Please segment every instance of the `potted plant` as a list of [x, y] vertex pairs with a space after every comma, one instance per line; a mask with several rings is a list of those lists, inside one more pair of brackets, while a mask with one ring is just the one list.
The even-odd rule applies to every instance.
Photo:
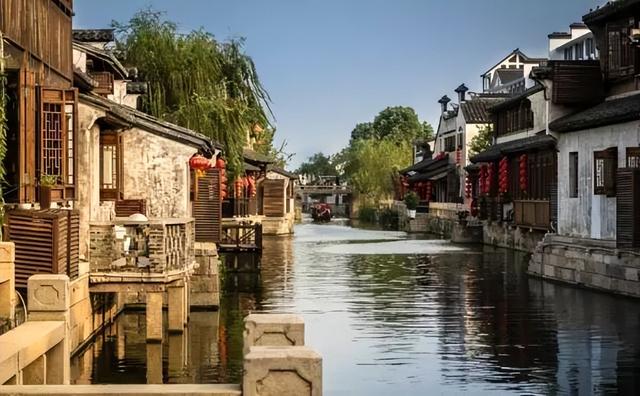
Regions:
[[408, 213], [408, 217], [411, 219], [415, 219], [416, 215], [416, 210], [419, 203], [419, 199], [416, 193], [412, 191], [410, 191], [405, 195], [404, 200], [404, 202], [407, 208]]
[[44, 174], [40, 176], [39, 183], [40, 188], [39, 189], [39, 200], [41, 209], [47, 209], [51, 207], [52, 203], [62, 201], [64, 197], [64, 187], [59, 185], [58, 184], [58, 175], [50, 175]]

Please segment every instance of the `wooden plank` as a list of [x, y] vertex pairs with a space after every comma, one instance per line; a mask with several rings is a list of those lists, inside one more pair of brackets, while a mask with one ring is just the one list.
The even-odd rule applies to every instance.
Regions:
[[262, 182], [263, 190], [263, 214], [268, 217], [283, 217], [285, 208], [284, 204], [285, 194], [285, 179], [267, 179]]
[[221, 239], [222, 206], [221, 197], [221, 176], [220, 169], [215, 168], [207, 170], [203, 176], [198, 178], [197, 183], [197, 189], [192, 206], [193, 217], [195, 218], [195, 237], [197, 242], [213, 242], [218, 243]]

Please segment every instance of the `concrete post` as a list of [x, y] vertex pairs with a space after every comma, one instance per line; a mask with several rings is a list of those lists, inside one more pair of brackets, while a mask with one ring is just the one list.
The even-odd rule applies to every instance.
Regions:
[[186, 282], [178, 286], [170, 286], [167, 288], [168, 316], [168, 330], [171, 332], [183, 332], [184, 328], [187, 323], [187, 310], [188, 312], [186, 289]]
[[65, 275], [32, 275], [28, 280], [28, 321], [65, 321], [65, 335], [62, 341], [47, 352], [44, 357], [45, 367], [44, 377], [47, 384], [59, 384], [66, 385], [70, 384], [70, 301], [69, 278]]
[[304, 319], [298, 315], [290, 314], [250, 314], [244, 320], [245, 328], [243, 333], [244, 341], [243, 353], [246, 355], [252, 346], [304, 346]]
[[195, 242], [195, 257], [198, 267], [190, 278], [191, 282], [191, 289], [190, 294], [191, 306], [201, 309], [214, 309], [220, 306], [219, 283], [219, 258], [217, 252], [217, 248], [215, 243], [207, 243]]
[[10, 242], [0, 242], [0, 325], [2, 325], [3, 320], [13, 323], [15, 319], [15, 307], [16, 303], [15, 284], [15, 245]]
[[244, 359], [243, 396], [250, 396], [298, 396], [302, 395], [317, 396], [322, 396], [322, 358], [318, 353], [307, 347], [263, 347], [253, 346]]
[[147, 341], [157, 341], [161, 342], [163, 337], [163, 319], [162, 315], [163, 293], [159, 292], [148, 292], [146, 295], [146, 337]]
[[147, 383], [150, 384], [163, 384], [162, 357], [162, 343], [148, 343], [146, 344]]

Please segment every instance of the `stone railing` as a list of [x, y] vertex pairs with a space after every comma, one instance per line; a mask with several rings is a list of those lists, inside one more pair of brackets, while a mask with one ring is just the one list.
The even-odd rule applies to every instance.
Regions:
[[466, 209], [463, 204], [452, 203], [434, 202], [429, 202], [429, 212], [430, 216], [439, 217], [439, 218], [456, 219], [458, 218], [458, 212]]
[[304, 345], [304, 322], [299, 316], [289, 315], [253, 314], [245, 318], [244, 345], [244, 373], [242, 384], [222, 384], [216, 385], [206, 384], [122, 385], [20, 386], [11, 385], [0, 387], [0, 395], [23, 395], [46, 394], [52, 395], [93, 394], [121, 396], [142, 394], [151, 395], [223, 395], [227, 396], [288, 395], [322, 396], [322, 358], [316, 351]]
[[15, 291], [15, 247], [13, 243], [7, 242], [1, 242], [0, 245], [0, 335], [6, 330], [10, 330], [14, 325], [15, 321], [15, 300], [16, 296]]
[[69, 385], [70, 377], [69, 317], [70, 296], [69, 287], [69, 278], [65, 275], [34, 275], [28, 279], [28, 307], [29, 312], [27, 322], [0, 336], [0, 384], [31, 385], [56, 384]]
[[92, 272], [107, 272], [111, 271], [124, 272], [129, 271], [133, 272], [162, 273], [175, 270], [181, 270], [192, 265], [195, 261], [194, 248], [195, 236], [194, 219], [152, 219], [148, 221], [134, 221], [126, 219], [118, 219], [112, 223], [91, 223], [90, 228], [90, 259]]

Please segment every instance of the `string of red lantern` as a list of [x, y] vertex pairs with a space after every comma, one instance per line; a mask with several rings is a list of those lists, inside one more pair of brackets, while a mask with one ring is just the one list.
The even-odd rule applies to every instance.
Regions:
[[520, 190], [526, 193], [528, 186], [528, 159], [527, 154], [522, 154], [519, 159], [519, 178]]
[[504, 194], [508, 192], [508, 161], [507, 157], [503, 157], [499, 163], [499, 193]]
[[465, 179], [465, 196], [468, 200], [469, 199], [472, 197], [472, 182], [470, 176], [467, 175]]

